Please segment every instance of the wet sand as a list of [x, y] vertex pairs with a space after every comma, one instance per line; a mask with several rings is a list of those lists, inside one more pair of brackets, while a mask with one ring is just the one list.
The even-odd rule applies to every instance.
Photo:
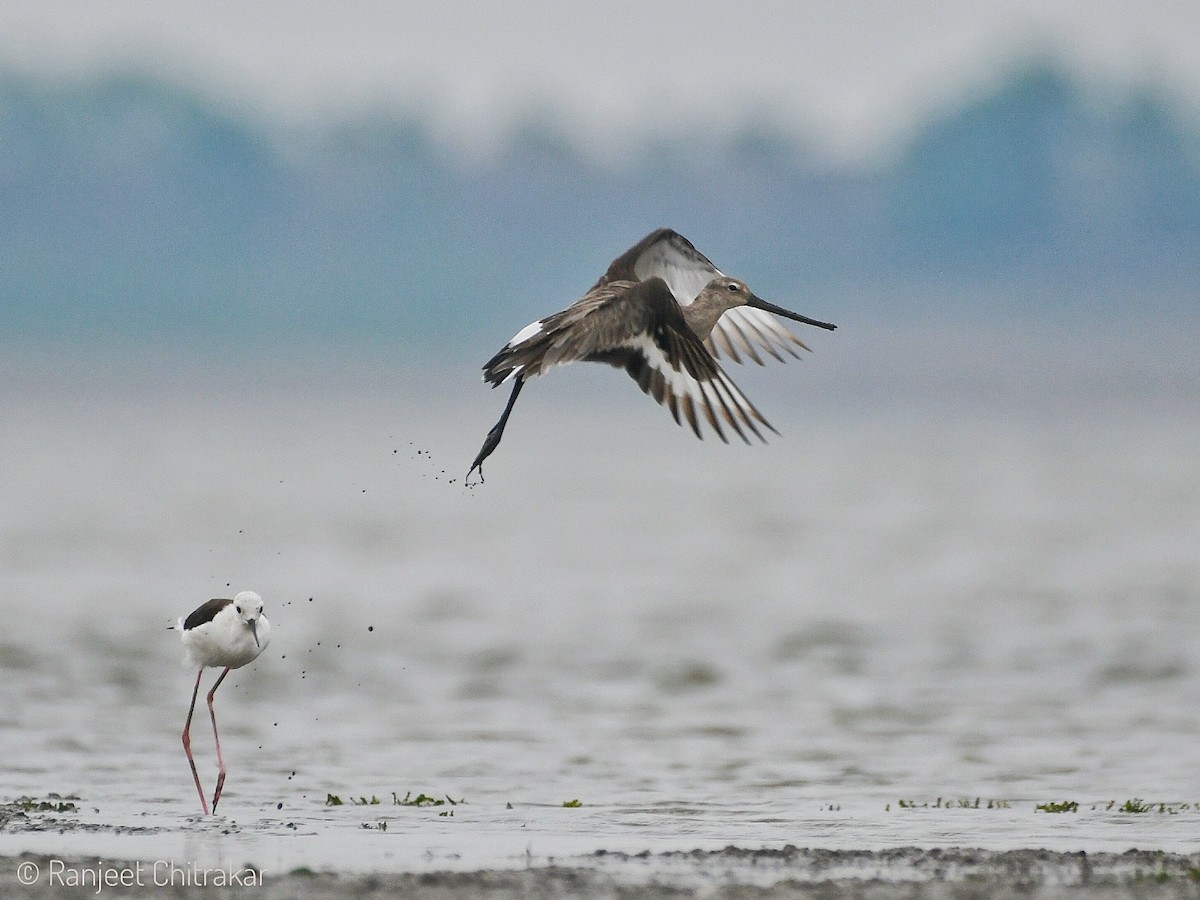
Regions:
[[[176, 874], [172, 884], [163, 884], [167, 876], [135, 861], [104, 860], [103, 869], [116, 884], [96, 886], [97, 860], [83, 857], [61, 859], [32, 854], [0, 857], [0, 897], [35, 898], [106, 895], [112, 897], [207, 897], [258, 896], [264, 898], [366, 898], [399, 896], [430, 900], [442, 898], [619, 897], [672, 898], [678, 897], [963, 898], [1019, 895], [1032, 898], [1200, 897], [1200, 858], [1136, 849], [1123, 853], [1060, 853], [1035, 849], [988, 851], [965, 848], [929, 849], [911, 847], [872, 852], [788, 847], [780, 849], [726, 848], [722, 850], [633, 855], [601, 851], [557, 865], [458, 872], [385, 872], [358, 874], [298, 870], [284, 874], [232, 869], [226, 876], [209, 870], [199, 885], [196, 873]], [[37, 883], [24, 884], [34, 870], [36, 865]]]

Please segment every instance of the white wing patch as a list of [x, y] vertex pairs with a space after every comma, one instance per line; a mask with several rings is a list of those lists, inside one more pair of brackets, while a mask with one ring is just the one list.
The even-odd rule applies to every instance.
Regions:
[[[786, 361], [781, 351], [798, 358], [795, 347], [808, 348], [770, 313], [748, 307], [739, 307], [727, 311], [719, 320], [705, 343], [710, 352], [718, 359], [723, 357], [740, 364], [744, 355], [760, 365], [766, 364], [758, 350], [764, 350], [779, 361]], [[712, 279], [725, 275], [697, 252], [666, 237], [647, 249], [634, 263], [634, 273], [641, 281], [657, 275], [664, 280], [681, 306], [689, 305]]]
[[750, 443], [747, 431], [765, 442], [756, 422], [775, 433], [775, 430], [717, 365], [715, 378], [703, 381], [696, 379], [681, 365], [677, 368], [666, 356], [663, 351], [648, 335], [641, 334], [623, 344], [639, 354], [662, 380], [662, 392], [656, 390], [652, 378], [643, 385], [643, 389], [669, 408], [677, 424], [682, 424], [681, 413], [698, 438], [703, 438], [697, 414], [698, 410], [723, 442], [729, 442], [721, 425], [722, 419], [745, 443]]
[[800, 358], [793, 347], [810, 349], [774, 316], [764, 310], [743, 306], [728, 310], [721, 316], [705, 344], [716, 358], [726, 357], [740, 365], [742, 352], [759, 365], [764, 365], [764, 361], [756, 349], [756, 345], [781, 362], [786, 361], [780, 350], [785, 351], [793, 357]]
[[507, 347], [513, 347], [536, 336], [542, 332], [543, 328], [543, 322], [539, 320], [529, 324], [520, 330], [508, 343]]
[[634, 272], [638, 279], [643, 281], [655, 276], [662, 278], [667, 284], [680, 305], [689, 305], [711, 280], [724, 274], [705, 259], [686, 252], [669, 240], [662, 240], [655, 244], [640, 256], [634, 264]]

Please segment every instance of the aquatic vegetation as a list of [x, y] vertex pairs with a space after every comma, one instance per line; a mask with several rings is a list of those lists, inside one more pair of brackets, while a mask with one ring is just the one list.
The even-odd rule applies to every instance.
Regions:
[[43, 819], [36, 815], [42, 813], [75, 813], [79, 811], [77, 803], [81, 798], [73, 795], [65, 796], [50, 792], [44, 800], [24, 795], [10, 802], [0, 802], [0, 831], [16, 823], [21, 823], [26, 827], [44, 827], [33, 823], [52, 823], [56, 825], [65, 821], [51, 817]]
[[1166, 815], [1175, 815], [1182, 811], [1200, 811], [1200, 803], [1169, 803], [1165, 802], [1149, 803], [1137, 798], [1132, 798], [1118, 806], [1115, 801], [1109, 801], [1105, 807], [1105, 811], [1111, 811], [1115, 808], [1117, 812], [1133, 814], [1142, 814], [1154, 812]]
[[[901, 799], [896, 802], [900, 809], [978, 809], [983, 808], [990, 809], [1007, 809], [1011, 806], [1009, 800], [989, 799], [984, 807], [984, 802], [981, 797], [971, 798], [962, 798], [955, 800], [947, 800], [939, 796], [933, 803], [925, 802], [919, 802]], [[886, 804], [885, 811], [890, 811], [890, 804]]]
[[33, 812], [77, 812], [79, 807], [72, 801], [81, 799], [73, 796], [65, 798], [55, 793], [48, 794], [49, 799], [39, 801], [32, 797], [24, 796], [19, 798], [11, 804], [12, 808], [18, 811], [26, 813]]
[[[395, 790], [391, 794], [394, 806], [418, 807], [435, 806], [456, 806], [466, 801], [461, 798], [456, 800], [448, 795], [439, 798], [421, 792], [414, 796], [410, 790], [401, 798]], [[378, 806], [384, 803], [376, 794], [369, 795], [349, 796], [348, 803], [354, 806]], [[348, 802], [339, 795], [328, 793], [325, 802], [325, 806], [343, 806]]]
[[410, 791], [405, 794], [403, 798], [399, 798], [396, 792], [392, 793], [394, 805], [405, 806], [437, 806], [444, 805], [446, 801], [427, 795], [422, 792], [413, 798]]
[[583, 806], [583, 803], [578, 799], [572, 799], [574, 800], [564, 801], [562, 805], [565, 808], [579, 808]]
[[[1119, 805], [1117, 801], [1090, 804], [1090, 809], [1129, 814], [1140, 814], [1157, 813], [1163, 815], [1175, 815], [1181, 812], [1194, 811], [1200, 812], [1200, 803], [1182, 802], [1147, 802], [1139, 798], [1132, 798]], [[1012, 801], [999, 799], [966, 798], [954, 800], [938, 797], [932, 802], [901, 799], [896, 802], [897, 809], [976, 809], [999, 810], [1012, 808]], [[1055, 814], [1080, 812], [1080, 802], [1063, 800], [1035, 804], [1035, 811]], [[885, 805], [885, 811], [890, 812], [893, 804], [889, 803]], [[835, 809], [834, 804], [828, 804], [823, 809]]]
[[1050, 802], [1036, 805], [1035, 810], [1048, 813], [1058, 813], [1077, 812], [1079, 807], [1078, 801], [1065, 801], [1063, 802]]
[[455, 800], [448, 795], [444, 795], [444, 799], [436, 798], [422, 792], [413, 798], [410, 791], [401, 799], [396, 792], [392, 792], [393, 804], [401, 806], [442, 806], [448, 804], [454, 807], [466, 801], [462, 798]]

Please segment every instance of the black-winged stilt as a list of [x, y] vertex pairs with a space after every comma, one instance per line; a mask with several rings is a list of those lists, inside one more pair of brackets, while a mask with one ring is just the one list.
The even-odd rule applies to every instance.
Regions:
[[270, 623], [263, 614], [263, 600], [254, 591], [241, 591], [232, 599], [213, 599], [204, 603], [185, 618], [180, 618], [172, 628], [180, 632], [185, 651], [185, 665], [190, 665], [198, 670], [190, 706], [182, 736], [182, 740], [205, 816], [210, 812], [197, 771], [190, 744], [190, 727], [204, 669], [208, 667], [224, 667], [206, 697], [213, 728], [219, 771], [212, 803], [212, 813], [215, 814], [226, 776], [213, 705], [216, 690], [231, 669], [239, 668], [256, 659], [270, 640]]

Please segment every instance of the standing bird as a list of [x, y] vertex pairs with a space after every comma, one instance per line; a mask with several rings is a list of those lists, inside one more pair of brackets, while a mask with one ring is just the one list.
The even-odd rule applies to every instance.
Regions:
[[698, 438], [702, 438], [696, 411], [697, 406], [722, 441], [728, 442], [720, 423], [721, 418], [748, 444], [747, 430], [764, 440], [754, 422], [776, 432], [716, 363], [721, 352], [740, 363], [739, 349], [761, 366], [764, 362], [754, 347], [756, 343], [782, 362], [779, 348], [797, 356], [792, 345], [806, 346], [772, 315], [831, 330], [837, 327], [784, 309], [755, 296], [744, 282], [724, 275], [681, 234], [660, 228], [615, 259], [597, 283], [573, 306], [524, 327], [483, 367], [484, 379], [494, 387], [513, 379], [514, 387], [501, 418], [489, 432], [467, 475], [478, 469], [482, 480], [482, 464], [498, 445], [524, 381], [558, 365], [581, 360], [606, 363], [624, 370], [660, 404], [666, 404], [678, 424], [681, 412]]
[[239, 668], [255, 660], [270, 641], [270, 623], [263, 614], [263, 600], [254, 591], [241, 591], [232, 599], [214, 599], [207, 601], [185, 618], [181, 618], [171, 629], [180, 631], [185, 651], [184, 664], [198, 669], [193, 695], [182, 735], [182, 740], [205, 816], [210, 812], [197, 771], [190, 744], [190, 728], [203, 672], [206, 667], [224, 667], [207, 695], [207, 703], [213, 728], [219, 768], [218, 778], [212, 802], [212, 813], [215, 814], [226, 776], [213, 705], [215, 692], [231, 669]]

